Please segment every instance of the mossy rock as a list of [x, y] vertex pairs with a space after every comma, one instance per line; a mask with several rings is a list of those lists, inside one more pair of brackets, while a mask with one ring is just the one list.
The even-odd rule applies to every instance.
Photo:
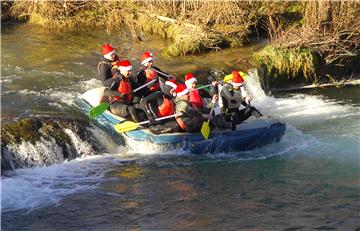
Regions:
[[35, 120], [30, 118], [26, 118], [10, 124], [3, 125], [1, 131], [2, 142], [6, 144], [13, 143], [19, 143], [22, 141], [28, 141], [32, 143], [35, 143], [40, 137], [38, 130], [42, 127], [42, 123], [38, 120]]
[[49, 165], [63, 161], [67, 159], [70, 160], [85, 155], [93, 155], [105, 149], [92, 133], [87, 129], [90, 125], [87, 120], [67, 118], [33, 117], [31, 118], [25, 118], [10, 122], [8, 122], [2, 126], [1, 134], [2, 138], [1, 143], [1, 170], [9, 170], [19, 168]]
[[20, 119], [16, 121], [2, 125], [1, 134], [2, 139], [2, 143], [7, 144], [18, 144], [22, 142], [30, 142], [34, 144], [42, 137], [46, 139], [50, 137], [54, 138], [60, 142], [69, 142], [70, 140], [67, 134], [63, 130], [64, 128], [75, 129], [82, 134], [85, 132], [79, 130], [80, 126], [84, 128], [89, 126], [88, 122], [81, 120], [75, 120], [64, 118], [60, 119], [58, 118], [36, 117], [31, 118], [26, 118]]

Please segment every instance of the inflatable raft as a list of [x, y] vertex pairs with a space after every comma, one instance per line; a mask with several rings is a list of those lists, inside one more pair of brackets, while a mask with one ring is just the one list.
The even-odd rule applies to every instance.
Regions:
[[[185, 133], [153, 134], [150, 130], [145, 127], [140, 126], [135, 130], [122, 133], [117, 133], [113, 126], [127, 120], [113, 114], [108, 109], [103, 113], [94, 119], [98, 124], [116, 136], [122, 136], [127, 144], [132, 148], [136, 149], [142, 147], [146, 144], [150, 144], [154, 146], [158, 149], [167, 151], [180, 149], [189, 152], [198, 154], [220, 152], [232, 152], [249, 150], [279, 141], [283, 137], [286, 125], [272, 118], [264, 117], [245, 121], [237, 126], [235, 131], [229, 129], [223, 130], [217, 129], [213, 129], [210, 134], [208, 140], [205, 140], [201, 133]], [[78, 102], [82, 111], [88, 114], [91, 109], [105, 100], [103, 94], [104, 88], [100, 87], [88, 91], [80, 96]]]

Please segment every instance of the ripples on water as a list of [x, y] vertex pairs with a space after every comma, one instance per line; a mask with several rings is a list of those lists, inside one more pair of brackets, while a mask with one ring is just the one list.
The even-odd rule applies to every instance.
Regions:
[[[280, 142], [255, 150], [238, 153], [218, 153], [210, 155], [189, 155], [185, 152], [149, 153], [150, 146], [144, 146], [143, 151], [134, 152], [124, 147], [112, 147], [113, 152], [98, 156], [88, 157], [47, 167], [16, 170], [2, 180], [2, 230], [126, 230], [131, 229], [160, 230], [255, 230], [354, 230], [359, 227], [360, 188], [359, 175], [359, 140], [360, 134], [359, 87], [312, 91], [268, 97], [264, 94], [254, 76], [248, 81], [255, 97], [253, 103], [264, 113], [287, 123], [287, 130], [284, 137]], [[2, 113], [41, 113], [55, 111], [63, 113], [77, 113], [74, 103], [74, 96], [101, 83], [94, 78], [97, 59], [97, 46], [101, 46], [100, 37], [78, 35], [78, 44], [56, 53], [54, 61], [51, 54], [62, 49], [44, 50], [29, 57], [18, 58], [6, 55], [2, 59]], [[121, 43], [127, 51], [137, 46], [138, 50], [129, 53], [138, 58], [147, 45], [161, 49], [161, 43], [152, 40], [145, 44]], [[25, 56], [44, 45], [43, 41], [25, 37]], [[63, 47], [70, 43], [60, 35], [42, 32], [46, 42], [49, 36], [57, 37], [55, 46]], [[14, 42], [13, 35], [25, 33], [19, 29], [7, 34], [2, 32], [4, 42]], [[83, 60], [89, 49], [94, 53], [87, 60]], [[74, 60], [66, 60], [69, 53], [74, 53]], [[163, 65], [174, 65], [169, 61], [161, 60]], [[11, 47], [1, 45], [7, 54]], [[179, 62], [191, 62], [185, 58], [181, 58]], [[217, 55], [208, 55], [209, 61]], [[49, 69], [43, 68], [43, 64], [49, 64]], [[109, 37], [112, 42], [119, 37]]]

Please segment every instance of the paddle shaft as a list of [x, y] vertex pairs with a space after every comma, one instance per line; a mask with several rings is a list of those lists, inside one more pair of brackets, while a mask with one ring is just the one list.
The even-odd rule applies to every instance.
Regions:
[[[177, 113], [179, 114], [175, 114], [171, 115], [158, 118], [155, 119], [155, 121], [159, 121], [170, 118], [178, 116], [180, 116], [183, 114], [181, 113]], [[150, 123], [150, 120], [146, 120], [148, 121], [145, 121], [137, 123], [138, 125], [142, 125], [145, 124]]]
[[[214, 110], [215, 105], [217, 100], [215, 100], [214, 99], [213, 104], [210, 111], [209, 115], [211, 116]], [[211, 119], [208, 119], [208, 123], [210, 120]]]
[[157, 79], [154, 79], [149, 82], [139, 87], [134, 90], [133, 89], [133, 93], [134, 93], [151, 84], [157, 81]]
[[[173, 76], [164, 73], [155, 69], [151, 68], [148, 68], [151, 70], [158, 73], [159, 74], [161, 74], [165, 76], [166, 77], [170, 78]], [[208, 84], [204, 86], [202, 86], [198, 88], [197, 88], [193, 90], [198, 90], [211, 86], [212, 83]], [[223, 82], [224, 81], [220, 81], [219, 83]], [[190, 91], [192, 90], [194, 89], [190, 89]]]
[[[212, 85], [212, 83], [205, 85], [194, 89], [190, 89], [190, 91], [193, 90], [198, 90], [208, 87]], [[221, 83], [225, 81], [220, 81], [217, 83]]]
[[171, 78], [172, 76], [157, 70], [150, 67], [148, 69], [152, 70], [153, 71], [166, 77]]

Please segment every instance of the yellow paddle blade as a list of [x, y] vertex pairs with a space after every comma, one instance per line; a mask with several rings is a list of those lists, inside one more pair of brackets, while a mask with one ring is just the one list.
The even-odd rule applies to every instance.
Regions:
[[201, 133], [206, 140], [208, 139], [210, 132], [210, 130], [209, 121], [205, 121], [207, 122], [203, 122], [201, 129]]
[[125, 121], [125, 122], [118, 124], [114, 125], [115, 130], [119, 133], [121, 133], [134, 130], [138, 128], [139, 125], [137, 123], [130, 121]]
[[[232, 74], [228, 74], [230, 75], [226, 75], [223, 80], [225, 81], [223, 82], [230, 82], [231, 81], [233, 77]], [[247, 74], [241, 71], [239, 71], [240, 76], [242, 76], [244, 80], [247, 80]]]

